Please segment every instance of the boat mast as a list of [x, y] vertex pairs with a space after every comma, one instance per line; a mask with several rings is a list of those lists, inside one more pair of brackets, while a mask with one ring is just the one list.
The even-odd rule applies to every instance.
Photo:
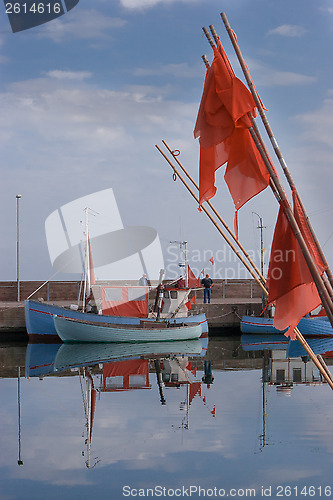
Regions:
[[84, 273], [84, 282], [83, 299], [82, 310], [84, 311], [86, 303], [86, 301], [87, 289], [89, 292], [90, 288], [90, 264], [89, 259], [90, 261], [89, 248], [89, 238], [88, 215], [88, 209], [87, 207], [84, 209], [85, 213], [85, 250]]

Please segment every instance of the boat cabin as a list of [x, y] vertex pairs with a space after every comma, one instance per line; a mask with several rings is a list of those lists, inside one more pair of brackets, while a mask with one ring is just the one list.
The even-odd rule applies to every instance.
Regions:
[[177, 310], [176, 317], [186, 317], [188, 314], [188, 309], [185, 303], [188, 301], [189, 289], [167, 288], [163, 290], [163, 295], [162, 312], [161, 317], [169, 317], [173, 315]]

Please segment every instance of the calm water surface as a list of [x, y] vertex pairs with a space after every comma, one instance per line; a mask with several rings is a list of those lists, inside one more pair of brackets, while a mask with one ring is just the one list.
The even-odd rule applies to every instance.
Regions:
[[[286, 343], [277, 345], [240, 338], [212, 338], [206, 346], [199, 341], [176, 344], [98, 346], [24, 345], [0, 345], [1, 373], [1, 468], [0, 499], [81, 499], [102, 498], [117, 499], [138, 497], [149, 498], [220, 498], [225, 497], [324, 498], [331, 497], [333, 455], [333, 392], [305, 357], [286, 358]], [[209, 384], [209, 364], [210, 360], [213, 381]], [[333, 351], [333, 346], [328, 345], [320, 350]]]

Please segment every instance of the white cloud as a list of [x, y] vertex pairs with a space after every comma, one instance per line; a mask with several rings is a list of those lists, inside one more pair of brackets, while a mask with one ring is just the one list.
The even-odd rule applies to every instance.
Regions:
[[273, 29], [268, 31], [267, 35], [278, 35], [288, 37], [302, 37], [307, 31], [304, 27], [296, 25], [288, 25], [284, 24], [286, 25], [281, 25]]
[[180, 78], [192, 78], [194, 77], [199, 78], [202, 74], [202, 65], [194, 67], [189, 66], [188, 63], [180, 63], [178, 64], [167, 64], [163, 66], [158, 65], [153, 67], [145, 68], [138, 68], [134, 71], [134, 75], [139, 76], [154, 76], [169, 75]]
[[305, 141], [316, 142], [320, 144], [324, 144], [332, 153], [333, 146], [332, 142], [333, 130], [333, 98], [329, 98], [324, 100], [321, 107], [316, 109], [313, 111], [295, 116], [294, 120], [303, 127], [302, 137]]
[[175, 3], [181, 1], [185, 3], [192, 3], [197, 0], [121, 0], [121, 4], [124, 8], [131, 9], [141, 9], [153, 7], [157, 5], [158, 4], [168, 4]]
[[71, 71], [55, 70], [51, 70], [46, 73], [46, 76], [60, 80], [83, 80], [92, 76], [92, 73], [87, 71]]
[[319, 10], [322, 10], [324, 12], [328, 12], [329, 14], [333, 14], [333, 7], [323, 7]]
[[99, 89], [80, 81], [79, 88], [76, 79], [65, 77], [60, 71], [58, 77], [29, 80], [12, 85], [6, 93], [0, 94], [2, 112], [0, 119], [0, 146], [3, 157], [7, 157], [7, 162], [16, 164], [16, 155], [24, 154], [26, 167], [36, 174], [39, 170], [43, 172], [39, 182], [47, 178], [51, 183], [56, 171], [65, 174], [70, 183], [79, 174], [80, 182], [91, 173], [91, 164], [96, 168], [112, 164], [118, 165], [117, 171], [107, 168], [103, 174], [106, 179], [112, 173], [113, 179], [112, 185], [125, 169], [135, 177], [151, 170], [151, 166], [144, 158], [146, 154], [156, 156], [154, 144], [162, 138], [173, 137], [186, 144], [191, 141], [192, 149], [195, 145], [192, 132], [198, 104], [188, 104], [177, 101], [166, 100], [168, 89], [149, 86], [139, 86], [125, 87], [119, 90]]
[[70, 12], [67, 15], [55, 20], [40, 27], [39, 36], [50, 38], [55, 42], [60, 42], [69, 37], [71, 40], [76, 39], [105, 39], [110, 37], [113, 33], [114, 29], [122, 28], [126, 23], [126, 21], [120, 18], [114, 18], [106, 15], [93, 9], [88, 10], [75, 11], [73, 16]]
[[254, 80], [257, 85], [274, 87], [277, 86], [283, 86], [306, 85], [315, 83], [318, 79], [316, 77], [294, 72], [284, 71], [278, 70], [267, 66], [258, 61], [248, 59], [247, 63]]

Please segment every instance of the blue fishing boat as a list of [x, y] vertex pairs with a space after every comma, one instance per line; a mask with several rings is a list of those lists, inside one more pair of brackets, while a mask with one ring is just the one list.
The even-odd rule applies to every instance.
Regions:
[[[139, 286], [127, 285], [119, 286], [119, 281], [102, 280], [96, 281], [88, 225], [88, 208], [84, 208], [86, 218], [84, 235], [85, 239], [84, 247], [78, 246], [74, 254], [82, 252], [84, 256], [84, 264], [79, 258], [78, 269], [82, 268], [83, 274], [82, 285], [78, 302], [67, 307], [31, 299], [32, 295], [25, 301], [25, 316], [26, 328], [30, 341], [45, 342], [60, 341], [54, 322], [54, 317], [62, 318], [84, 322], [93, 322], [97, 324], [137, 326], [144, 320], [148, 322], [160, 321], [169, 324], [179, 325], [185, 323], [191, 325], [198, 324], [201, 328], [201, 336], [208, 336], [208, 326], [205, 314], [193, 310], [190, 295], [193, 288], [186, 286], [181, 287], [174, 282], [167, 284], [163, 283], [164, 269], [160, 269], [160, 274], [154, 295], [150, 292], [154, 289], [149, 287], [146, 277], [141, 284], [142, 277], [139, 281]], [[100, 243], [96, 248], [97, 258], [104, 250]], [[120, 246], [119, 254], [124, 257], [125, 248]], [[34, 292], [35, 294], [41, 287]]]
[[243, 316], [240, 323], [240, 328], [242, 333], [247, 334], [284, 334], [287, 330], [282, 331], [277, 329], [273, 326], [273, 318], [269, 318], [252, 316]]
[[197, 324], [188, 325], [183, 323], [178, 325], [174, 324], [170, 324], [163, 321], [148, 322], [144, 321], [137, 325], [123, 325], [88, 322], [78, 320], [55, 316], [54, 320], [56, 331], [63, 342], [86, 342], [90, 343], [97, 342], [107, 342], [111, 343], [124, 342], [164, 342], [199, 339], [202, 333], [201, 326]]
[[[333, 330], [331, 325], [327, 318], [322, 316], [322, 317], [303, 317], [298, 324], [298, 328], [303, 336], [310, 337], [333, 337]], [[273, 327], [273, 318], [268, 318], [249, 316], [243, 316], [240, 325], [241, 332], [248, 334], [286, 334], [287, 329], [282, 331]]]
[[[133, 287], [125, 286], [121, 287], [109, 286], [103, 286], [95, 294], [104, 298], [99, 301], [100, 306], [96, 314], [72, 308], [29, 299], [25, 301], [25, 319], [27, 332], [30, 341], [39, 342], [48, 342], [61, 341], [57, 333], [54, 323], [54, 316], [83, 321], [92, 321], [96, 323], [129, 325], [130, 326], [139, 325], [142, 320], [154, 322], [157, 316], [156, 311], [149, 312], [148, 295], [148, 287]], [[185, 323], [190, 324], [201, 324], [201, 336], [208, 337], [208, 325], [206, 315], [200, 312], [191, 312], [186, 305], [191, 289], [164, 288], [162, 296], [162, 304], [158, 313], [160, 320], [177, 324]], [[109, 300], [114, 293], [118, 300]], [[131, 296], [135, 296], [134, 300], [128, 300]]]

